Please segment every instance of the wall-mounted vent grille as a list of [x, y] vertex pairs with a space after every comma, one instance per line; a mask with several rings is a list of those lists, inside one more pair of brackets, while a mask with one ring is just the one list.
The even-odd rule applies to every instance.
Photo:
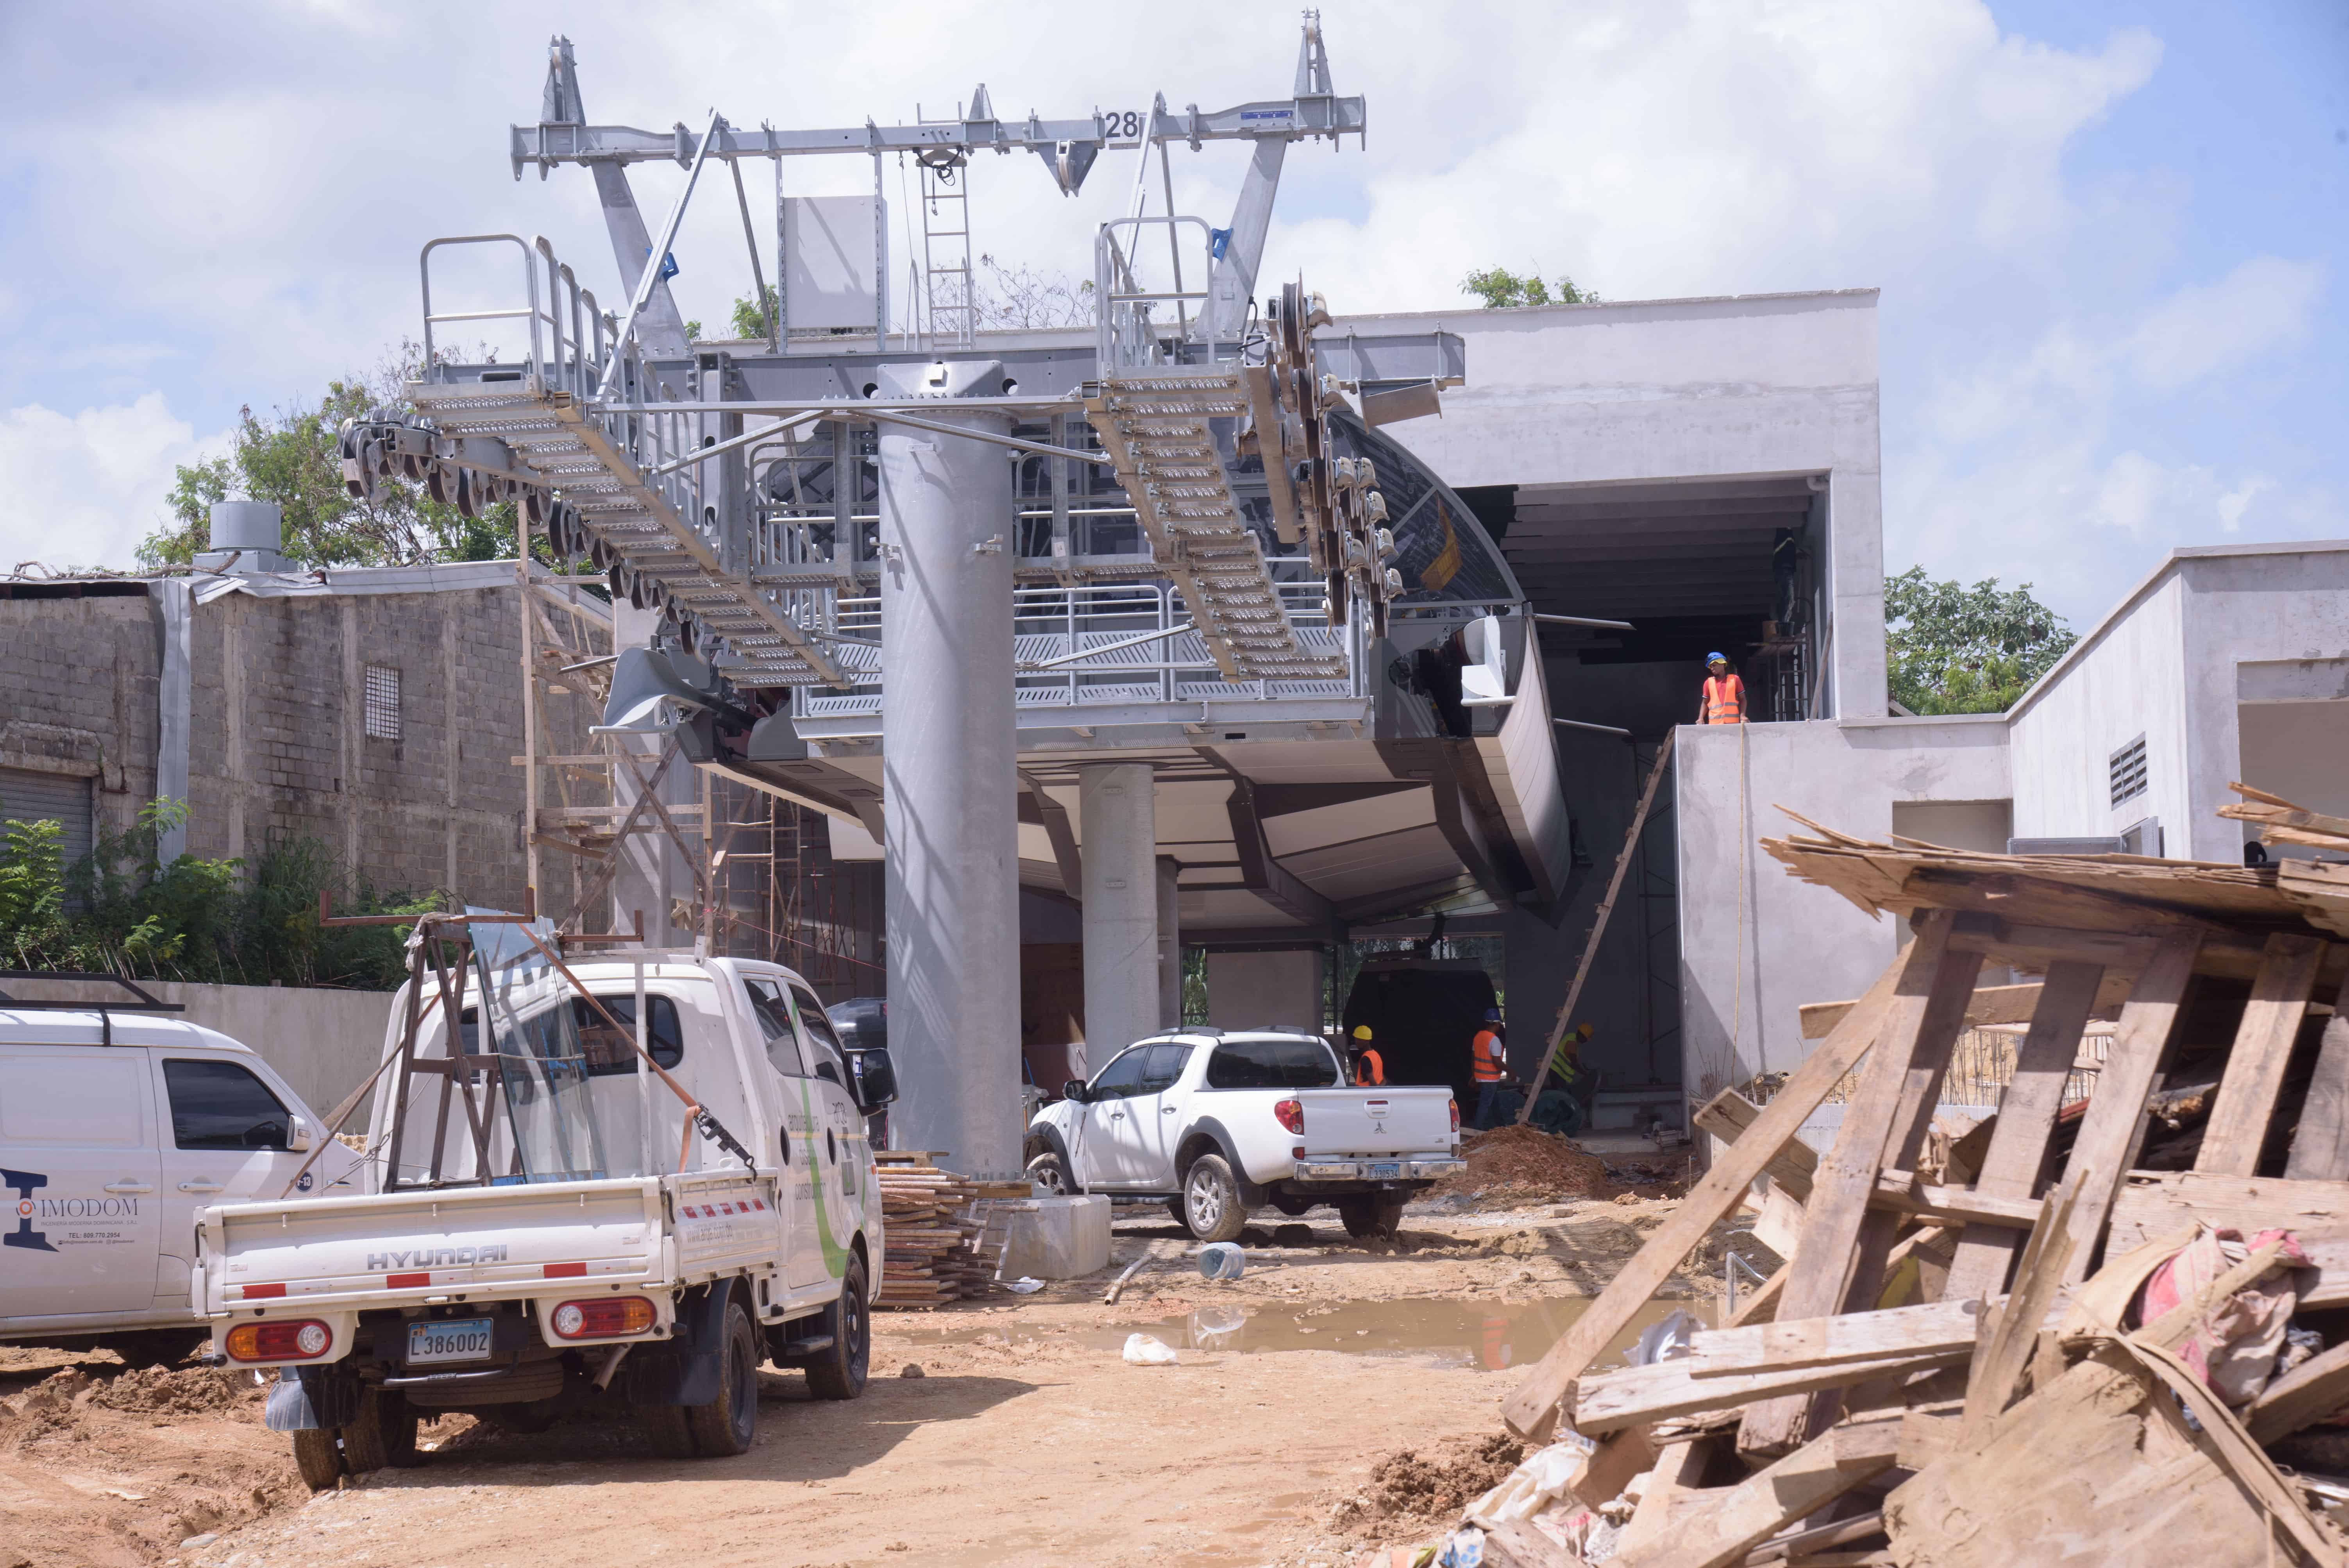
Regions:
[[2111, 754], [2109, 764], [2110, 805], [2115, 807], [2137, 795], [2144, 794], [2147, 787], [2147, 748], [2146, 736], [2140, 735]]
[[364, 708], [365, 734], [369, 738], [398, 742], [401, 737], [400, 694], [400, 671], [393, 668], [368, 665], [365, 672]]

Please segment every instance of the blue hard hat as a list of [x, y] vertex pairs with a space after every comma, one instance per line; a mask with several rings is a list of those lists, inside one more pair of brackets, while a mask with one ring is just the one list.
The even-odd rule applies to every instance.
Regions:
[[1709, 664], [1715, 661], [1728, 662], [1724, 654], [1718, 651], [1708, 652], [1704, 660]]
[[1501, 1010], [1496, 1006], [1488, 1006], [1484, 1012], [1484, 1018], [1485, 1022], [1496, 1023], [1501, 1021], [1502, 1015]]

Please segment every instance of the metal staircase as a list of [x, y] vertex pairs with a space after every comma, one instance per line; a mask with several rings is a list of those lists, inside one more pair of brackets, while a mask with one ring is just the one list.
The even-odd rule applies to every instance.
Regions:
[[1165, 574], [1175, 583], [1210, 655], [1227, 680], [1339, 679], [1347, 672], [1344, 655], [1309, 649], [1299, 640], [1259, 539], [1248, 526], [1208, 422], [1212, 418], [1240, 419], [1252, 411], [1241, 365], [1233, 360], [1200, 366], [1164, 365], [1102, 370], [1100, 394], [1086, 402], [1088, 415]]
[[[848, 684], [842, 664], [790, 611], [784, 590], [755, 587], [748, 571], [728, 564], [716, 497], [702, 494], [702, 415], [663, 409], [665, 393], [632, 343], [624, 345], [618, 400], [594, 400], [611, 358], [603, 317], [543, 239], [525, 249], [532, 331], [529, 361], [521, 368], [483, 371], [477, 379], [438, 379], [429, 339], [435, 322], [485, 315], [435, 317], [426, 300], [426, 375], [405, 390], [456, 462], [501, 444], [528, 473], [510, 473], [526, 487], [544, 486], [552, 504], [524, 493], [533, 518], [546, 521], [557, 555], [591, 557], [607, 573], [615, 595], [647, 609], [665, 609], [709, 655], [724, 656], [728, 675], [746, 685]], [[346, 478], [357, 483], [384, 462], [382, 437], [363, 427], [346, 438]], [[450, 243], [523, 244], [512, 235]], [[542, 309], [541, 259], [551, 308]]]

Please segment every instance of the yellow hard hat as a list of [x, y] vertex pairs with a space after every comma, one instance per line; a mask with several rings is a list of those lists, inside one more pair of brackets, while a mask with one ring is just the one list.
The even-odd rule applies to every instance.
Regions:
[[1352, 1031], [1352, 1037], [1359, 1040], [1368, 1041], [1372, 1039], [1372, 1030], [1366, 1024], [1357, 1024]]

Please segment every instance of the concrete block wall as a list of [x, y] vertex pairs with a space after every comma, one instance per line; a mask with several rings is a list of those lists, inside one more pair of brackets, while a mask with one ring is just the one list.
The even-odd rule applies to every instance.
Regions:
[[157, 694], [160, 660], [160, 621], [144, 592], [129, 596], [0, 598], [0, 680], [8, 695], [0, 711], [0, 765], [94, 780], [98, 824], [119, 831], [130, 826], [140, 807], [153, 796], [158, 726]]
[[[266, 597], [234, 592], [193, 608], [191, 633], [188, 852], [255, 862], [272, 843], [298, 836], [318, 839], [378, 892], [448, 888], [475, 905], [519, 906], [526, 881], [522, 771], [509, 760], [523, 752], [517, 590], [506, 586]], [[123, 827], [156, 792], [161, 621], [152, 598], [139, 597], [0, 600], [0, 678], [12, 696], [0, 724], [0, 765], [40, 767], [98, 779], [101, 821]], [[364, 672], [372, 664], [399, 671], [402, 732], [397, 740], [367, 737], [364, 722]], [[543, 857], [542, 905], [567, 908], [585, 862], [554, 852]], [[555, 750], [588, 750], [585, 701], [551, 706]]]

